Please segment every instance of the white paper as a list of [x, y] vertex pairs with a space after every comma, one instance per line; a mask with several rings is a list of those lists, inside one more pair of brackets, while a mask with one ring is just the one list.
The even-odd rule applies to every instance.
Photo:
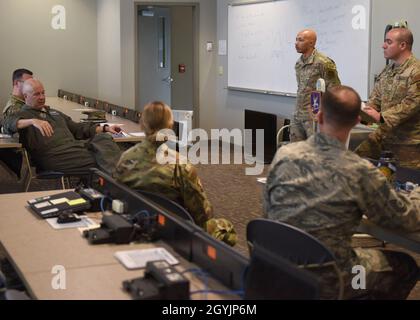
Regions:
[[150, 249], [135, 250], [125, 251], [119, 251], [114, 254], [115, 258], [119, 261], [128, 269], [135, 269], [144, 268], [147, 262], [151, 261], [164, 260], [171, 265], [179, 264], [179, 261], [164, 248], [152, 248]]
[[122, 131], [118, 132], [120, 133], [112, 134], [113, 138], [119, 138], [130, 137], [130, 134], [128, 134]]
[[227, 55], [227, 41], [225, 40], [219, 40], [219, 54], [220, 56], [224, 56]]
[[108, 125], [109, 126], [116, 126], [120, 127], [124, 126], [124, 124], [110, 123], [101, 123], [100, 126]]
[[267, 178], [257, 178], [257, 180], [259, 183], [266, 184], [267, 180]]
[[50, 207], [52, 204], [50, 202], [46, 201], [46, 202], [39, 203], [33, 206], [37, 209], [41, 209], [43, 208]]
[[130, 132], [129, 134], [130, 136], [139, 137], [145, 137], [145, 133], [143, 132]]

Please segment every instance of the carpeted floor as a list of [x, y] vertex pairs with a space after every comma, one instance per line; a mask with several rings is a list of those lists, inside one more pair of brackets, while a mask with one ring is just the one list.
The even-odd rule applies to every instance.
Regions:
[[[197, 165], [198, 172], [208, 196], [213, 206], [215, 216], [227, 218], [233, 222], [238, 233], [239, 241], [235, 248], [243, 254], [248, 256], [248, 250], [246, 242], [246, 226], [249, 221], [256, 218], [262, 217], [262, 198], [264, 185], [257, 182], [257, 176], [245, 176], [246, 165], [228, 164], [230, 165]], [[14, 175], [0, 166], [0, 193], [10, 193], [21, 192], [23, 189], [23, 182], [17, 183]], [[30, 191], [36, 191], [52, 189], [58, 189], [59, 185], [55, 182], [51, 181], [33, 181]], [[355, 239], [354, 246], [381, 246], [383, 242], [373, 239]], [[420, 300], [420, 281], [412, 291], [409, 298], [412, 299]], [[420, 255], [409, 252], [416, 260], [420, 265]], [[262, 176], [266, 175], [269, 166], [265, 166], [264, 172]], [[387, 245], [387, 248], [402, 250], [391, 245]]]

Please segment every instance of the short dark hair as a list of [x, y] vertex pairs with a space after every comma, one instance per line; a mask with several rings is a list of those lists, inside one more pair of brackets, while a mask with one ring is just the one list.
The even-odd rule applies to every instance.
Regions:
[[360, 113], [361, 107], [361, 99], [359, 95], [353, 88], [346, 86], [334, 86], [336, 87], [329, 88], [326, 92], [322, 97], [322, 108], [326, 121], [330, 122], [338, 126], [342, 126], [346, 127], [354, 125], [357, 120]]
[[33, 76], [33, 72], [27, 69], [21, 68], [22, 69], [17, 69], [13, 72], [12, 81], [14, 84], [14, 81], [18, 80], [22, 80], [21, 79], [24, 74], [28, 74], [32, 76]]
[[414, 41], [414, 38], [412, 33], [411, 30], [410, 30], [406, 28], [397, 28], [399, 32], [398, 35], [398, 41], [401, 42], [406, 42], [407, 46], [411, 49], [412, 49]]

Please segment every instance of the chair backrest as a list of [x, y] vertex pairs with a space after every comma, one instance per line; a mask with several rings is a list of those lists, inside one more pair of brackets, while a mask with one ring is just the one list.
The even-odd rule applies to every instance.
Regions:
[[3, 163], [7, 169], [14, 173], [20, 180], [21, 177], [21, 170], [23, 162], [23, 154], [20, 150], [10, 149], [6, 149], [0, 149], [0, 163]]
[[194, 220], [188, 211], [183, 207], [179, 204], [159, 194], [153, 193], [148, 191], [140, 190], [136, 190], [136, 192], [141, 193], [139, 194], [143, 195], [151, 200], [160, 206], [166, 209], [170, 212], [179, 217], [185, 220], [190, 221], [195, 224]]
[[252, 250], [250, 264], [246, 273], [245, 290], [245, 299], [260, 300], [296, 300], [294, 299], [308, 300], [319, 299], [320, 283], [317, 277], [304, 269], [300, 268], [278, 255], [255, 243]]
[[272, 220], [264, 219], [256, 219], [249, 222], [247, 226], [247, 240], [252, 254], [252, 248], [256, 245], [262, 247], [267, 250], [298, 266], [306, 267], [313, 266], [331, 266], [337, 275], [339, 286], [338, 299], [342, 299], [344, 287], [343, 277], [337, 265], [334, 255], [326, 246], [313, 236], [302, 230], [288, 224]]
[[335, 261], [333, 253], [318, 240], [311, 235], [293, 226], [277, 221], [265, 219], [258, 219], [250, 221], [247, 227], [247, 240], [250, 245], [257, 243], [261, 246], [272, 251], [286, 259], [298, 265], [323, 264]]

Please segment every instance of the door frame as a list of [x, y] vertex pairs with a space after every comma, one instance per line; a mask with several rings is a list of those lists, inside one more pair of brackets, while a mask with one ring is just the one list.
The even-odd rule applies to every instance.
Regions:
[[173, 3], [175, 2], [151, 2], [143, 1], [141, 2], [135, 2], [135, 16], [134, 33], [135, 37], [134, 41], [135, 59], [135, 96], [136, 110], [140, 110], [143, 106], [138, 106], [139, 96], [139, 51], [138, 53], [139, 39], [138, 31], [139, 17], [138, 13], [141, 6], [167, 7], [186, 6], [192, 7], [193, 18], [192, 16], [193, 24], [193, 66], [194, 70], [193, 75], [193, 86], [192, 90], [193, 94], [193, 114], [192, 129], [199, 127], [199, 114], [200, 110], [199, 103], [199, 65], [200, 67], [199, 58], [199, 46], [200, 24], [200, 4], [191, 2]]

